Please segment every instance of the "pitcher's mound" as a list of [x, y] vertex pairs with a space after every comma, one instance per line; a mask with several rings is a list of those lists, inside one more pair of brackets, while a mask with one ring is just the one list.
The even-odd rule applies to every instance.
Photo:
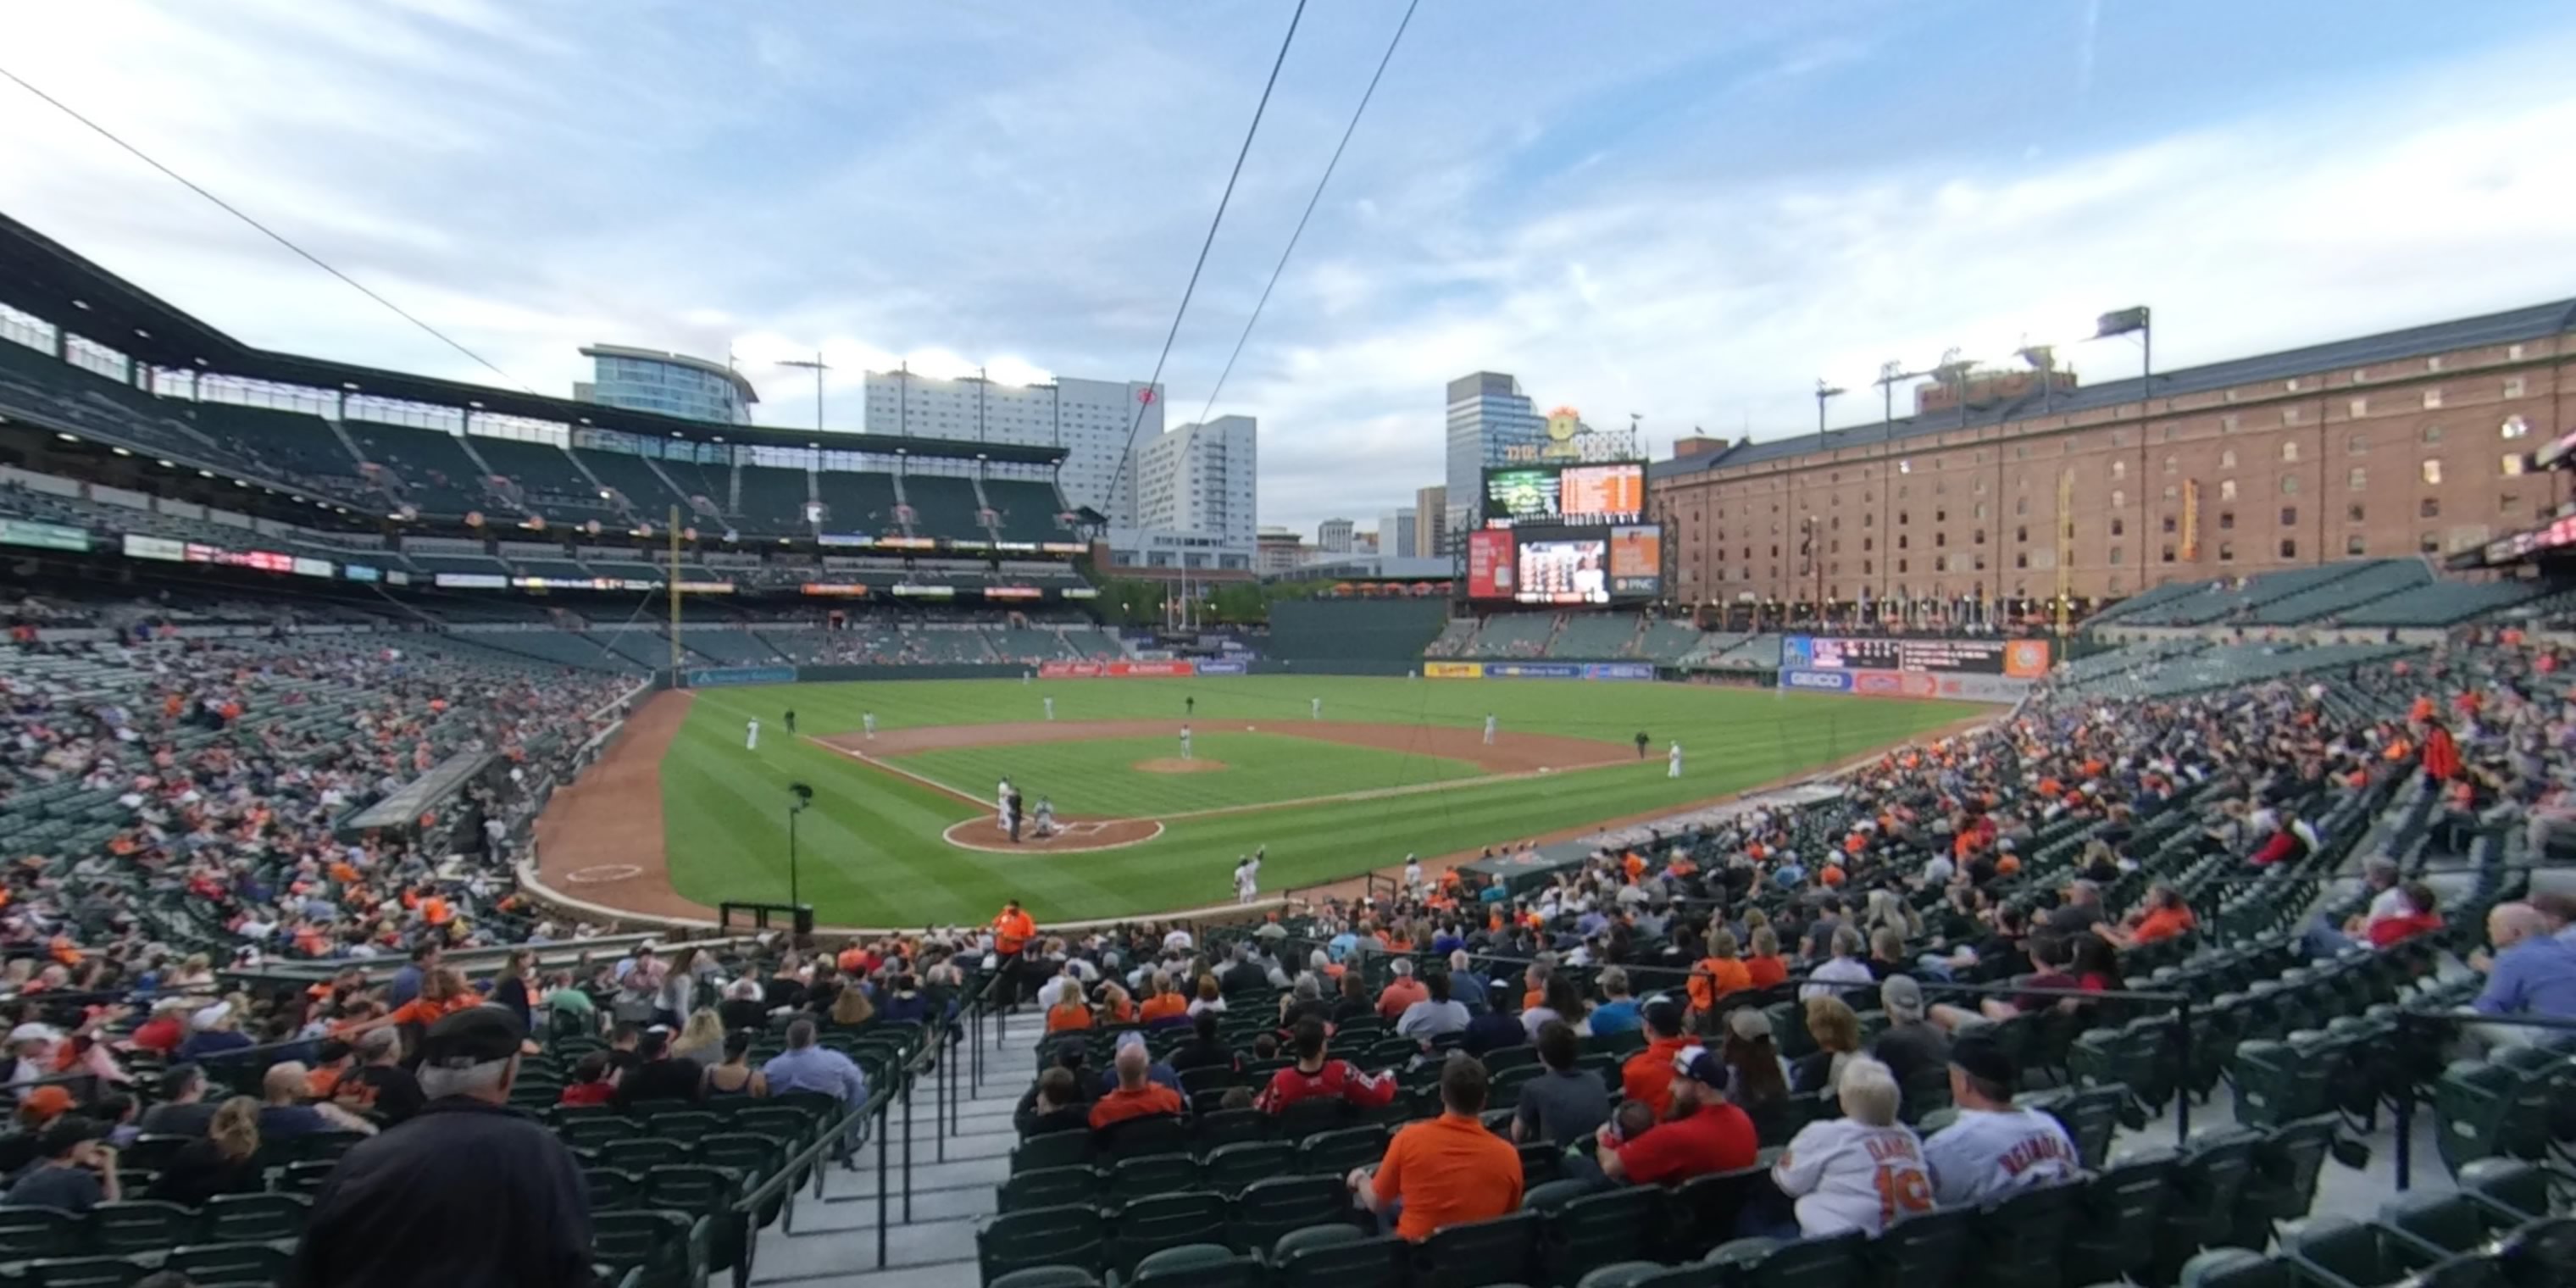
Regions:
[[1221, 771], [1229, 767], [1222, 762], [1206, 759], [1155, 758], [1136, 762], [1130, 767], [1140, 772], [1175, 774]]

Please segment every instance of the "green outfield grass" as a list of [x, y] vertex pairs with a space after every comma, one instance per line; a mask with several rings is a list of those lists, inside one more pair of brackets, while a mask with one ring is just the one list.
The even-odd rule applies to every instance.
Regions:
[[1178, 757], [1177, 738], [1158, 737], [977, 747], [918, 753], [889, 758], [891, 762], [979, 799], [992, 796], [1000, 778], [1011, 779], [1032, 809], [1038, 795], [1047, 795], [1059, 813], [1119, 817], [1148, 817], [1482, 777], [1486, 771], [1464, 761], [1254, 732], [1210, 732], [1203, 721], [1194, 736], [1194, 758], [1224, 768], [1181, 774], [1135, 770], [1136, 762]]
[[[1565, 681], [1448, 681], [1265, 676], [1183, 680], [935, 681], [702, 690], [662, 766], [671, 880], [682, 894], [703, 903], [787, 898], [787, 784], [801, 780], [815, 788], [815, 805], [798, 819], [800, 892], [826, 923], [891, 926], [982, 922], [1008, 897], [1021, 897], [1042, 920], [1112, 917], [1224, 902], [1236, 855], [1266, 844], [1265, 891], [1312, 885], [1399, 862], [1407, 852], [1448, 853], [1712, 798], [1846, 760], [1993, 707], [1688, 685]], [[783, 730], [783, 713], [793, 708], [803, 735], [855, 733], [870, 712], [881, 729], [1038, 721], [1051, 695], [1060, 721], [1180, 718], [1187, 697], [1201, 726], [1307, 719], [1309, 699], [1322, 698], [1328, 721], [1476, 726], [1491, 712], [1505, 729], [1626, 743], [1638, 732], [1686, 747], [1686, 777], [1668, 780], [1663, 758], [1567, 774], [1170, 821], [1157, 840], [1120, 850], [1047, 856], [967, 852], [939, 839], [946, 827], [985, 811]], [[930, 752], [904, 757], [907, 768], [938, 761], [937, 777], [981, 799], [1005, 766], [1025, 791], [1044, 782], [1060, 812], [1158, 816], [1250, 801], [1298, 798], [1475, 775], [1474, 767], [1287, 738], [1206, 732], [1199, 752], [1238, 766], [1216, 774], [1147, 775], [1123, 769], [1135, 759], [1176, 754], [1176, 743], [1130, 739]], [[1381, 772], [1310, 778], [1333, 759], [1396, 761]], [[743, 749], [743, 723], [757, 717], [764, 727], [760, 750]]]

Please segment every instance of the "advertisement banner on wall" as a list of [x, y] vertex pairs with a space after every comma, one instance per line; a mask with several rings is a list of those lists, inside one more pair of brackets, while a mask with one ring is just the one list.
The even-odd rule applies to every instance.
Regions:
[[1106, 665], [1105, 674], [1114, 677], [1137, 678], [1185, 678], [1194, 674], [1194, 664], [1186, 660], [1136, 660], [1132, 661], [1111, 661]]
[[61, 525], [12, 519], [0, 519], [0, 544], [23, 546], [63, 551], [87, 551], [90, 546], [90, 538], [85, 530]]
[[1853, 686], [1853, 673], [1840, 671], [1820, 671], [1805, 669], [1785, 669], [1780, 672], [1780, 683], [1783, 688], [1813, 691], [1848, 692]]
[[1583, 679], [1583, 665], [1572, 663], [1520, 662], [1490, 662], [1482, 664], [1484, 678], [1519, 679]]
[[187, 543], [165, 538], [127, 534], [123, 538], [123, 550], [127, 557], [178, 562], [187, 560]]
[[1484, 676], [1484, 664], [1477, 662], [1458, 662], [1426, 661], [1423, 665], [1422, 674], [1425, 679], [1478, 679]]
[[1654, 679], [1654, 666], [1650, 663], [1620, 663], [1585, 664], [1582, 669], [1582, 678], [1589, 680], [1633, 681]]
[[1514, 593], [1515, 577], [1513, 535], [1509, 530], [1485, 529], [1468, 533], [1468, 596], [1472, 599], [1511, 599]]
[[1196, 674], [1200, 676], [1237, 676], [1249, 674], [1249, 665], [1247, 661], [1231, 659], [1207, 659], [1196, 662]]
[[1063, 678], [1095, 678], [1103, 675], [1103, 663], [1096, 661], [1047, 661], [1040, 664], [1037, 674], [1042, 678], [1056, 679]]
[[793, 667], [697, 668], [683, 672], [686, 687], [696, 688], [794, 683], [798, 675]]

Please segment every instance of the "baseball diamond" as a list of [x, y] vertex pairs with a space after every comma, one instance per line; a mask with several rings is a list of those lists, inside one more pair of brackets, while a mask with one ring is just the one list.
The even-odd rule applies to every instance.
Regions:
[[[1236, 856], [1265, 845], [1264, 890], [1309, 888], [1399, 864], [1407, 853], [1463, 860], [1486, 847], [1574, 835], [1606, 823], [1666, 813], [1848, 761], [1990, 709], [1943, 701], [1873, 701], [1703, 685], [1572, 681], [1466, 682], [1398, 678], [1254, 676], [1181, 679], [937, 680], [751, 687], [665, 693], [643, 706], [604, 763], [556, 799], [540, 824], [540, 874], [585, 873], [583, 900], [647, 915], [699, 919], [720, 902], [786, 900], [788, 784], [810, 784], [815, 804], [798, 819], [798, 892], [825, 924], [886, 925], [976, 921], [1014, 894], [1047, 921], [1143, 915], [1228, 902]], [[1008, 780], [1032, 814], [1045, 798], [1058, 830], [1012, 841], [997, 819], [997, 785]], [[795, 709], [800, 733], [744, 748], [743, 725]], [[1688, 774], [1671, 779], [1663, 748], [1676, 741], [1688, 748]], [[600, 880], [609, 863], [635, 866], [633, 877]], [[1633, 739], [1648, 732], [1657, 754], [1640, 758]]]

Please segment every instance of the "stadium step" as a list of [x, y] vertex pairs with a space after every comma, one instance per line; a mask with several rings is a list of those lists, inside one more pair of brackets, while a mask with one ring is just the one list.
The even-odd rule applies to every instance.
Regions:
[[950, 1056], [957, 1064], [956, 1133], [947, 1137], [945, 1162], [939, 1160], [935, 1098], [926, 1086], [914, 1092], [910, 1221], [904, 1220], [901, 1110], [889, 1117], [884, 1268], [878, 1267], [877, 1141], [864, 1145], [857, 1170], [831, 1170], [821, 1203], [806, 1194], [797, 1204], [793, 1234], [773, 1226], [760, 1233], [750, 1282], [803, 1288], [975, 1288], [979, 1281], [974, 1234], [979, 1223], [996, 1211], [996, 1189], [1009, 1175], [1009, 1151], [1018, 1139], [1010, 1119], [1033, 1071], [1028, 1049], [1035, 1033], [1033, 1016], [1021, 1016], [1006, 1024], [984, 1024], [984, 1086], [975, 1090], [968, 1075], [970, 1052], [961, 1046]]

